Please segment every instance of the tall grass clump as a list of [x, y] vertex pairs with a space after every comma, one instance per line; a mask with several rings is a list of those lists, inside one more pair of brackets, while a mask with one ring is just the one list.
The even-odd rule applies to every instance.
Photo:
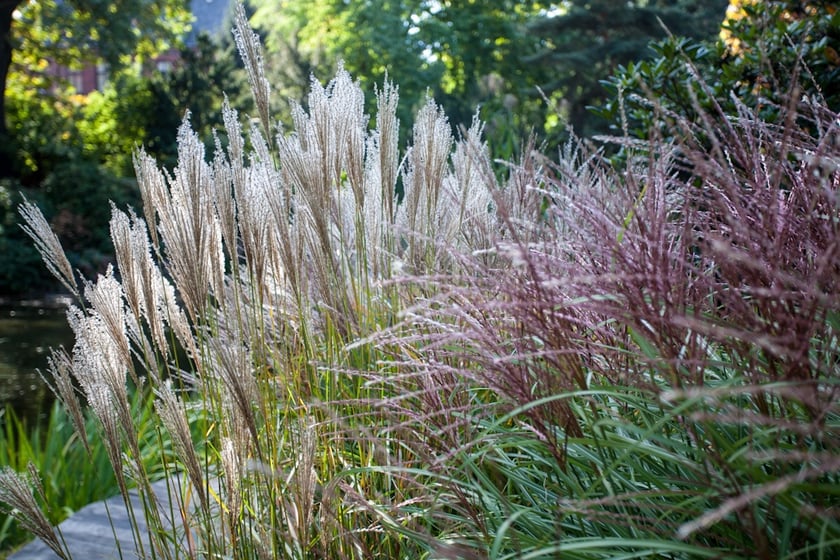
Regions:
[[462, 254], [467, 272], [441, 287], [433, 277], [416, 281], [439, 287], [434, 295], [405, 310], [402, 323], [380, 338], [397, 349], [403, 396], [394, 401], [426, 446], [427, 464], [448, 497], [451, 539], [482, 555], [500, 558], [702, 557], [829, 558], [840, 552], [840, 513], [836, 496], [840, 474], [840, 345], [840, 119], [820, 102], [791, 96], [778, 124], [764, 123], [755, 111], [740, 104], [736, 115], [705, 113], [696, 124], [668, 114], [678, 141], [627, 145], [628, 165], [620, 170], [575, 145], [531, 179], [530, 192], [542, 198], [544, 211], [528, 220], [497, 197], [505, 234], [495, 242], [496, 260]]
[[[357, 372], [380, 368], [379, 352], [372, 343], [348, 345], [396, 322], [404, 297], [416, 291], [391, 282], [398, 271], [427, 274], [458, 267], [448, 256], [450, 250], [487, 249], [493, 228], [488, 187], [480, 171], [491, 166], [478, 121], [456, 141], [441, 109], [430, 99], [419, 112], [411, 147], [402, 154], [398, 146], [397, 87], [386, 82], [377, 93], [377, 114], [371, 131], [362, 91], [343, 69], [326, 86], [314, 81], [306, 105], [293, 103], [291, 132], [271, 120], [260, 46], [240, 7], [234, 33], [256, 101], [259, 116], [248, 125], [226, 101], [223, 108], [224, 124], [209, 155], [186, 118], [178, 133], [178, 165], [164, 170], [142, 149], [133, 158], [143, 203], [142, 213], [114, 208], [110, 225], [117, 263], [93, 282], [77, 279], [38, 208], [28, 202], [20, 209], [46, 262], [78, 301], [67, 314], [76, 339], [74, 349], [51, 366], [57, 394], [79, 434], [84, 434], [83, 409], [90, 410], [122, 495], [135, 487], [142, 498], [149, 535], [136, 534], [138, 553], [145, 558], [178, 556], [385, 558], [420, 556], [429, 543], [401, 538], [399, 530], [416, 524], [407, 495], [417, 484], [413, 478], [389, 468], [408, 465], [407, 448], [385, 434], [375, 404], [391, 394], [367, 385]], [[161, 453], [158, 463], [179, 482], [174, 499], [178, 512], [161, 511], [139, 433], [146, 428], [131, 415], [126, 387], [136, 385], [154, 396], [159, 438], [170, 442], [178, 460]], [[9, 485], [26, 486], [9, 471]], [[174, 514], [177, 535], [168, 531]]]
[[[792, 98], [782, 125], [765, 124], [751, 109], [673, 124], [680, 142], [632, 145], [626, 167], [618, 169], [573, 143], [552, 163], [526, 143], [523, 157], [499, 180], [477, 120], [456, 138], [441, 109], [431, 99], [418, 111], [409, 148], [398, 149], [397, 87], [386, 82], [377, 92], [377, 115], [364, 115], [364, 93], [342, 68], [326, 86], [314, 80], [306, 105], [293, 103], [290, 130], [272, 121], [260, 47], [239, 8], [234, 33], [256, 101], [257, 119], [245, 122], [227, 102], [211, 155], [185, 120], [179, 131], [178, 165], [167, 171], [140, 149], [134, 156], [143, 213], [114, 208], [111, 223], [116, 265], [94, 281], [78, 281], [38, 209], [27, 203], [21, 210], [45, 260], [79, 301], [67, 314], [77, 339], [72, 352], [53, 362], [56, 391], [81, 434], [83, 409], [91, 411], [122, 496], [135, 486], [143, 499], [149, 534], [135, 536], [142, 557], [321, 558], [381, 558], [830, 557], [840, 541], [835, 495], [840, 467], [837, 403], [840, 143], [837, 117], [822, 105]], [[161, 453], [157, 462], [172, 479], [174, 511], [160, 511], [139, 425], [128, 403], [128, 385], [138, 385], [154, 397], [157, 432], [175, 454]], [[7, 471], [0, 483], [19, 494], [26, 481]]]

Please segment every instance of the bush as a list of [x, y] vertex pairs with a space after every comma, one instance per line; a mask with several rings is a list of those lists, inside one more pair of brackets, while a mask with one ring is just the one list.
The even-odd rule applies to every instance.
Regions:
[[840, 41], [840, 13], [831, 3], [776, 0], [769, 2], [740, 2], [740, 12], [730, 12], [719, 41], [704, 43], [673, 37], [651, 44], [656, 54], [652, 60], [638, 62], [622, 67], [604, 83], [610, 93], [609, 102], [595, 112], [612, 123], [616, 131], [625, 129], [634, 136], [646, 139], [653, 128], [665, 133], [668, 127], [659, 123], [671, 114], [696, 119], [704, 111], [736, 113], [738, 102], [757, 108], [761, 120], [778, 122], [780, 105], [799, 96], [813, 97], [834, 110], [840, 106], [840, 56], [833, 46]]

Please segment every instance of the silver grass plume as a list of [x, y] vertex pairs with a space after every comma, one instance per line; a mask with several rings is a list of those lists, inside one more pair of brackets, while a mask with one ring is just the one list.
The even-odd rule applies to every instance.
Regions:
[[376, 91], [377, 101], [377, 111], [375, 137], [377, 161], [374, 163], [379, 181], [373, 184], [381, 184], [381, 199], [384, 204], [385, 215], [389, 224], [393, 223], [396, 213], [396, 188], [399, 170], [400, 158], [398, 142], [399, 136], [399, 120], [396, 115], [399, 98], [398, 87], [386, 79], [381, 90]]
[[259, 441], [257, 419], [254, 407], [259, 398], [259, 391], [251, 364], [251, 357], [243, 341], [238, 338], [239, 334], [235, 333], [229, 335], [232, 340], [226, 340], [219, 336], [213, 336], [206, 342], [212, 364], [211, 369], [221, 382], [225, 396], [233, 406], [230, 412], [240, 417], [242, 425], [246, 426], [255, 444]]
[[[119, 354], [119, 365], [131, 372], [131, 352], [128, 338], [126, 334], [126, 315], [123, 296], [124, 292], [121, 283], [114, 278], [113, 267], [109, 265], [104, 276], [100, 275], [95, 284], [87, 283], [84, 291], [85, 299], [90, 303], [90, 308], [100, 319], [105, 332], [110, 338], [114, 347]], [[133, 374], [134, 382], [139, 383], [137, 377]]]
[[68, 321], [76, 337], [72, 355], [73, 374], [90, 401], [92, 392], [105, 387], [114, 401], [110, 401], [110, 406], [118, 405], [120, 418], [126, 427], [132, 427], [126, 385], [128, 364], [124, 360], [124, 355], [114, 340], [101, 316], [96, 312], [86, 315], [77, 308], [71, 306], [67, 313]]
[[231, 438], [223, 437], [221, 441], [220, 459], [225, 480], [225, 485], [227, 492], [227, 502], [224, 510], [228, 517], [228, 522], [233, 534], [235, 534], [239, 523], [239, 515], [244, 502], [243, 498], [242, 489], [243, 461], [237, 450], [235, 445]]
[[243, 180], [234, 185], [235, 204], [238, 212], [237, 221], [242, 247], [255, 296], [266, 296], [276, 291], [278, 283], [282, 283], [282, 271], [279, 277], [271, 275], [277, 272], [271, 265], [272, 256], [279, 253], [278, 241], [281, 234], [276, 224], [269, 198], [277, 194], [279, 181], [268, 145], [258, 128], [254, 124], [250, 132], [250, 138], [253, 149], [250, 168], [242, 168]]
[[297, 459], [288, 482], [293, 500], [285, 510], [289, 524], [290, 531], [298, 540], [301, 546], [305, 546], [310, 541], [309, 530], [312, 525], [317, 479], [315, 467], [315, 461], [317, 450], [317, 434], [314, 420], [310, 418], [301, 418], [298, 423], [299, 441]]
[[243, 160], [244, 154], [244, 141], [237, 111], [230, 106], [228, 98], [225, 96], [222, 107], [222, 115], [228, 142], [226, 152], [222, 147], [220, 139], [214, 132], [215, 144], [215, 150], [213, 163], [214, 181], [214, 201], [216, 209], [222, 228], [222, 233], [230, 261], [235, 264], [238, 260], [237, 213], [233, 192], [244, 187], [246, 180], [246, 171]]
[[308, 99], [309, 113], [299, 104], [291, 105], [295, 132], [289, 135], [278, 135], [277, 143], [283, 181], [291, 191], [299, 195], [299, 203], [292, 208], [292, 227], [299, 231], [292, 236], [305, 242], [306, 268], [313, 280], [311, 292], [304, 294], [321, 304], [340, 326], [355, 322], [352, 306], [348, 307], [347, 287], [350, 282], [346, 272], [347, 261], [359, 257], [348, 256], [347, 251], [356, 252], [355, 204], [348, 204], [348, 198], [363, 200], [365, 174], [363, 93], [342, 68], [325, 88], [313, 80], [312, 90]]
[[165, 383], [155, 390], [156, 399], [155, 408], [162, 423], [171, 436], [174, 449], [178, 457], [186, 468], [187, 473], [198, 496], [202, 511], [209, 515], [210, 510], [203, 472], [193, 444], [185, 407], [183, 402], [178, 399], [168, 384]]
[[132, 212], [128, 215], [114, 208], [110, 223], [111, 237], [114, 245], [116, 258], [127, 303], [135, 317], [145, 319], [157, 348], [165, 358], [169, 353], [169, 344], [166, 336], [165, 325], [167, 318], [165, 297], [167, 289], [172, 289], [154, 261], [146, 223]]
[[73, 383], [73, 367], [71, 358], [64, 349], [52, 349], [48, 361], [48, 370], [53, 381], [52, 390], [67, 411], [75, 431], [89, 455], [91, 450], [89, 445], [82, 408], [76, 393], [76, 388]]
[[235, 9], [235, 25], [233, 32], [236, 45], [244, 64], [264, 132], [268, 135], [271, 131], [270, 114], [270, 84], [265, 75], [262, 51], [258, 36], [251, 28], [243, 4], [239, 2]]
[[86, 392], [88, 402], [96, 417], [103, 432], [102, 440], [117, 480], [122, 495], [126, 497], [128, 490], [125, 475], [126, 470], [123, 464], [123, 456], [121, 450], [121, 441], [119, 425], [119, 416], [113, 401], [112, 393], [109, 387], [100, 381], [88, 385]]
[[407, 165], [404, 176], [405, 199], [397, 214], [399, 231], [408, 235], [408, 260], [418, 274], [431, 271], [436, 258], [434, 245], [439, 214], [440, 191], [448, 169], [448, 162], [453, 139], [448, 121], [443, 110], [430, 98], [417, 115], [413, 130], [413, 144], [406, 157]]
[[185, 308], [194, 321], [203, 314], [211, 293], [221, 294], [223, 290], [224, 258], [220, 223], [214, 209], [212, 190], [213, 179], [212, 169], [204, 160], [204, 146], [190, 126], [188, 114], [178, 131], [178, 165], [169, 181], [168, 193], [159, 203], [156, 208], [159, 219], [158, 229], [165, 251], [167, 268], [184, 301]]
[[43, 494], [34, 466], [30, 463], [28, 477], [19, 474], [7, 466], [0, 469], [0, 502], [6, 504], [8, 513], [19, 522], [24, 529], [41, 539], [45, 544], [61, 558], [69, 560], [69, 554], [63, 545], [60, 536], [52, 526], [37, 503], [32, 488], [33, 484], [39, 489], [39, 493]]
[[133, 249], [132, 230], [129, 217], [121, 211], [112, 203], [111, 208], [111, 218], [109, 223], [110, 235], [115, 251], [115, 255], [125, 295], [126, 302], [133, 313], [139, 318], [142, 314], [141, 308], [143, 299], [142, 290], [142, 278], [140, 270], [140, 262], [136, 261]]
[[72, 268], [57, 236], [53, 231], [40, 210], [36, 205], [30, 202], [24, 196], [23, 201], [18, 210], [26, 223], [21, 227], [33, 240], [48, 270], [74, 295], [78, 298], [79, 292]]
[[356, 234], [360, 246], [358, 251], [366, 260], [369, 276], [373, 282], [390, 277], [391, 262], [394, 252], [394, 237], [393, 230], [396, 208], [396, 185], [399, 169], [399, 159], [398, 136], [399, 121], [396, 116], [396, 110], [399, 97], [397, 87], [386, 80], [382, 88], [377, 90], [377, 105], [376, 128], [367, 138], [365, 154], [365, 177], [363, 206], [356, 208], [357, 218], [362, 224]]
[[484, 126], [477, 113], [473, 118], [472, 123], [462, 139], [457, 142], [451, 158], [453, 173], [446, 178], [444, 185], [446, 202], [443, 206], [450, 209], [446, 243], [455, 243], [461, 248], [471, 251], [484, 251], [492, 247], [495, 234], [498, 230], [493, 197], [498, 188], [492, 168], [488, 147], [482, 140]]
[[143, 213], [147, 223], [152, 225], [149, 232], [156, 252], [160, 252], [160, 242], [157, 230], [154, 226], [157, 222], [157, 209], [167, 199], [166, 176], [158, 167], [156, 160], [147, 154], [142, 147], [133, 153], [133, 163], [143, 204]]

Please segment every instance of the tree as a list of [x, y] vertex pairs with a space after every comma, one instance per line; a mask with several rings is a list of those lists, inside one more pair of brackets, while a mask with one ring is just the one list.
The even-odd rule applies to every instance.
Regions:
[[577, 135], [586, 137], [606, 130], [606, 123], [592, 117], [589, 107], [599, 105], [605, 101], [607, 92], [600, 82], [615, 72], [619, 66], [652, 57], [655, 53], [648, 48], [652, 40], [664, 38], [668, 34], [696, 38], [708, 38], [717, 36], [726, 11], [727, 0], [700, 2], [685, 0], [633, 0], [626, 2], [611, 0], [571, 0], [561, 4], [562, 8], [547, 12], [532, 24], [530, 31], [541, 38], [541, 48], [538, 54], [528, 59], [529, 63], [545, 67], [548, 80], [540, 85], [543, 91], [558, 105], [559, 111]]
[[[188, 27], [191, 15], [185, 0], [0, 0], [0, 121], [0, 144], [8, 150], [13, 139], [7, 126], [5, 100], [8, 75], [13, 66], [13, 51], [21, 54], [18, 64], [22, 72], [42, 72], [48, 61], [70, 67], [77, 67], [84, 63], [101, 61], [113, 69], [121, 68], [133, 59], [147, 58], [177, 41]], [[0, 170], [9, 172], [11, 153], [1, 154]]]
[[159, 72], [146, 76], [125, 72], [112, 79], [102, 91], [92, 92], [86, 96], [81, 120], [76, 124], [84, 138], [86, 151], [95, 156], [111, 171], [120, 177], [133, 176], [133, 151], [141, 142], [145, 151], [160, 163], [169, 167], [173, 166], [177, 158], [177, 131], [188, 110], [192, 126], [211, 151], [213, 146], [213, 130], [223, 130], [222, 101], [226, 95], [239, 107], [247, 107], [251, 97], [246, 95], [247, 83], [243, 70], [237, 67], [238, 59], [234, 49], [232, 36], [220, 37], [216, 40], [205, 34], [199, 34], [192, 46], [182, 49], [175, 65], [166, 73]]
[[369, 92], [387, 77], [400, 86], [400, 121], [407, 124], [429, 93], [441, 102], [454, 126], [468, 125], [479, 104], [485, 107], [482, 116], [491, 123], [501, 113], [516, 108], [516, 122], [525, 122], [521, 110], [526, 107], [525, 100], [539, 100], [532, 68], [522, 65], [522, 57], [536, 51], [536, 42], [527, 34], [525, 23], [547, 3], [521, 0], [498, 0], [490, 3], [464, 0], [362, 0], [351, 2], [340, 0], [252, 0], [255, 11], [252, 22], [264, 35], [270, 63], [275, 69], [275, 82], [287, 97], [301, 98], [311, 73], [322, 80], [334, 74], [338, 60]]

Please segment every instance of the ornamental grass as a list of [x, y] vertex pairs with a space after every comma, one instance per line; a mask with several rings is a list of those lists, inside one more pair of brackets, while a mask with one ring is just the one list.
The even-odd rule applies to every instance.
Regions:
[[[178, 134], [178, 166], [164, 170], [141, 149], [134, 157], [143, 210], [113, 209], [114, 268], [90, 282], [70, 272], [45, 219], [30, 202], [21, 211], [47, 263], [78, 300], [67, 315], [77, 339], [72, 352], [55, 354], [50, 372], [58, 395], [84, 442], [83, 408], [92, 413], [122, 494], [135, 487], [144, 499], [149, 534], [136, 538], [142, 558], [320, 558], [831, 558], [840, 551], [840, 405], [840, 119], [819, 100], [791, 96], [774, 123], [743, 104], [733, 116], [706, 110], [695, 123], [663, 114], [674, 141], [611, 139], [623, 148], [620, 164], [574, 140], [556, 156], [543, 156], [527, 141], [518, 162], [492, 162], [479, 119], [455, 136], [442, 109], [430, 99], [418, 111], [408, 149], [398, 147], [397, 86], [386, 82], [376, 93], [376, 115], [365, 115], [365, 94], [342, 68], [326, 86], [314, 80], [306, 104], [293, 104], [291, 130], [274, 123], [259, 42], [239, 9], [234, 33], [254, 94], [258, 116], [248, 122], [226, 102], [211, 154], [185, 120]], [[160, 441], [172, 442], [153, 467], [126, 389], [135, 385], [153, 399]], [[169, 530], [150, 490], [153, 478], [177, 475], [181, 511], [177, 528]], [[44, 521], [18, 503], [22, 479], [4, 470], [0, 496], [39, 532]]]

